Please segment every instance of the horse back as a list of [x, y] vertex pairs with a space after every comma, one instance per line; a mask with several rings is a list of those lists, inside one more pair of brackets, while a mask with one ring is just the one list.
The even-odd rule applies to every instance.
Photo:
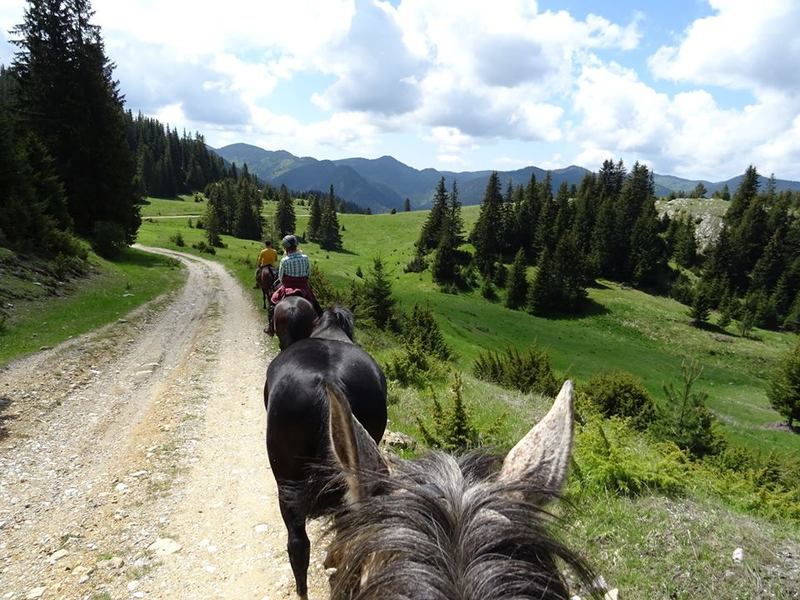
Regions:
[[267, 446], [271, 464], [276, 478], [298, 481], [308, 477], [309, 467], [326, 463], [328, 455], [328, 403], [325, 384], [336, 386], [349, 401], [353, 414], [365, 428], [377, 443], [384, 433], [387, 418], [386, 403], [386, 382], [382, 371], [375, 361], [359, 347], [354, 344], [309, 337], [293, 344], [274, 358], [268, 369], [265, 402], [267, 409]]

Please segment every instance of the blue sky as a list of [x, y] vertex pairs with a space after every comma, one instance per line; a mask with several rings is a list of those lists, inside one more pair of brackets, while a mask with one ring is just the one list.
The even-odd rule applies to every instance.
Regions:
[[[321, 158], [392, 155], [411, 166], [452, 170], [511, 169], [528, 165], [555, 168], [576, 164], [595, 170], [606, 157], [645, 162], [658, 172], [692, 178], [727, 179], [754, 163], [762, 173], [800, 180], [800, 28], [800, 2], [793, 0], [675, 0], [671, 2], [523, 0], [295, 0], [229, 1], [193, 0], [94, 0], [93, 4], [129, 108], [203, 135], [215, 147], [239, 141]], [[8, 29], [23, 18], [24, 0], [0, 0], [0, 63], [11, 61]]]

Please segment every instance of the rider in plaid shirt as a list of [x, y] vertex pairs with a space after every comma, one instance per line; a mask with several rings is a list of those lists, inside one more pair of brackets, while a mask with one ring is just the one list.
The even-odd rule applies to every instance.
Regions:
[[319, 315], [322, 311], [309, 284], [310, 266], [308, 257], [297, 248], [298, 242], [296, 236], [290, 234], [283, 238], [282, 242], [287, 254], [282, 258], [279, 268], [278, 278], [280, 285], [276, 291], [271, 295], [268, 315], [269, 319], [268, 327], [264, 331], [269, 335], [274, 335], [273, 318], [274, 306], [287, 295], [300, 295], [310, 301]]

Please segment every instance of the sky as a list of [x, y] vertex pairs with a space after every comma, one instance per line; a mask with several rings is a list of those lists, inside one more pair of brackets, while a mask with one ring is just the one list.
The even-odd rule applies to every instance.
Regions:
[[[199, 131], [214, 148], [239, 141], [321, 159], [392, 156], [413, 167], [458, 171], [490, 169], [510, 170], [530, 165], [553, 169], [576, 164], [596, 171], [605, 158], [644, 162], [658, 173], [719, 181], [742, 173], [749, 164], [783, 179], [800, 179], [800, 0], [673, 0], [669, 2], [561, 0], [235, 0], [94, 0], [95, 22], [100, 26], [128, 108], [190, 132]], [[13, 54], [9, 30], [23, 19], [25, 0], [0, 0], [0, 63], [10, 64]]]

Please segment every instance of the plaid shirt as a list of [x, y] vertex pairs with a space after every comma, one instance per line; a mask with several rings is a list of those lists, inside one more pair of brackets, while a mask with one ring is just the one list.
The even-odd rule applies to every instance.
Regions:
[[308, 278], [310, 273], [310, 264], [307, 256], [299, 251], [283, 256], [280, 264], [278, 277], [282, 282], [284, 275], [292, 277], [303, 277]]

